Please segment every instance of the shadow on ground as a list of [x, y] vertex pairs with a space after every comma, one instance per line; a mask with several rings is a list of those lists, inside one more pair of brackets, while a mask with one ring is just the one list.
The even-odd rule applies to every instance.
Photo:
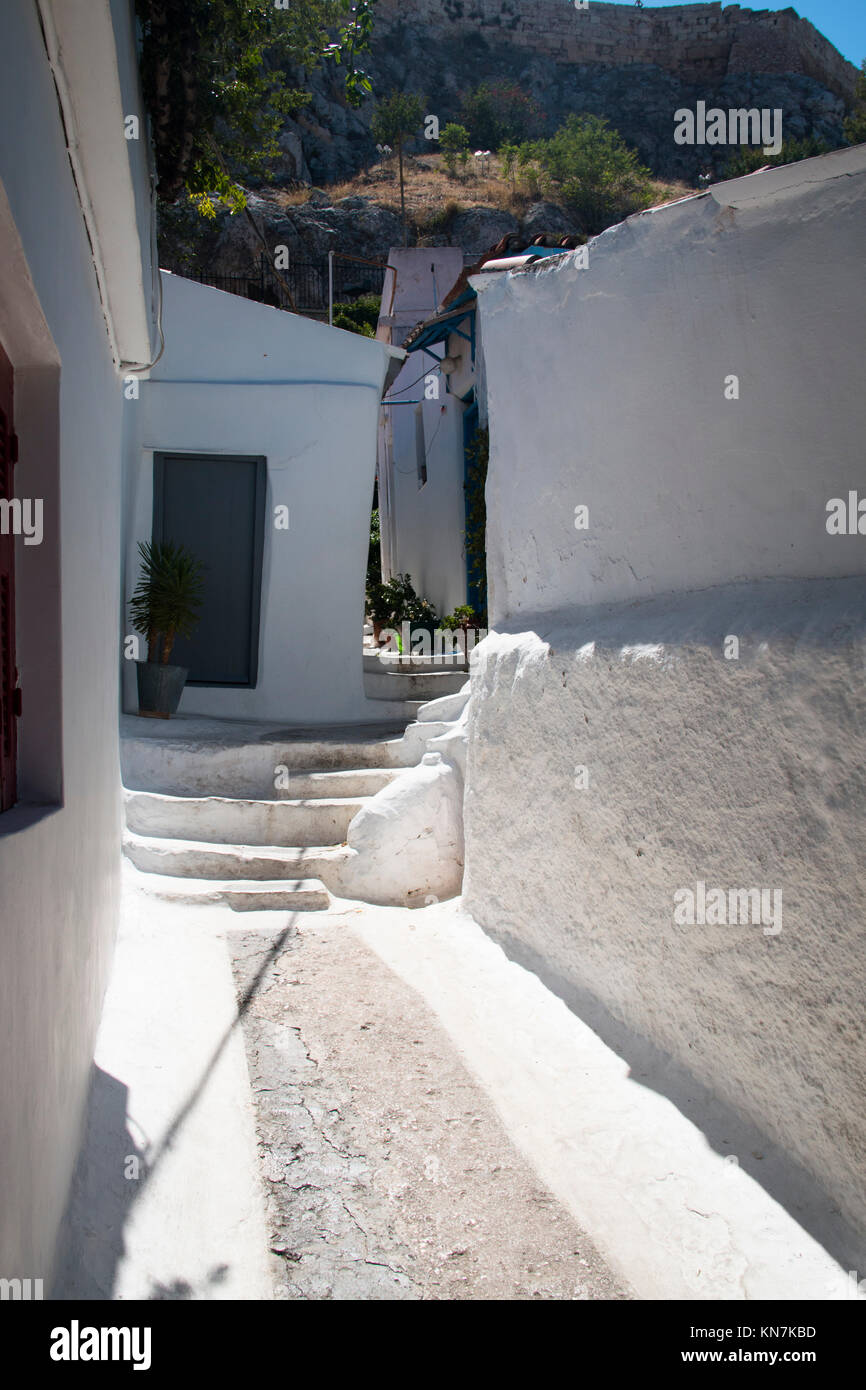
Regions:
[[540, 956], [509, 932], [486, 929], [510, 960], [531, 972], [628, 1065], [631, 1080], [667, 1098], [700, 1130], [712, 1148], [729, 1161], [735, 1161], [760, 1186], [845, 1269], [864, 1267], [862, 1242], [828, 1194], [790, 1152], [782, 1148], [760, 1128], [708, 1090], [693, 1074], [611, 1014], [594, 995], [565, 979]]
[[91, 1076], [83, 1143], [79, 1154], [63, 1222], [56, 1274], [51, 1295], [52, 1299], [103, 1300], [112, 1299], [117, 1267], [124, 1252], [123, 1230], [137, 1194], [137, 1185], [144, 1170], [144, 1149], [135, 1140], [127, 1122], [128, 1087], [94, 1064]]
[[[56, 1271], [50, 1297], [55, 1300], [112, 1300], [115, 1296], [118, 1267], [125, 1253], [124, 1232], [132, 1211], [165, 1154], [171, 1149], [201, 1096], [235, 1029], [240, 1025], [271, 964], [294, 929], [294, 913], [271, 946], [241, 997], [234, 1018], [217, 1044], [199, 1080], [179, 1108], [165, 1133], [155, 1145], [145, 1134], [134, 1135], [128, 1113], [129, 1088], [115, 1077], [93, 1064], [83, 1139], [61, 1228]], [[151, 1279], [148, 1297], [155, 1300], [180, 1301], [202, 1297], [204, 1291], [179, 1278], [165, 1283]], [[220, 1286], [226, 1280], [231, 1266], [221, 1262], [208, 1271], [205, 1282], [208, 1287]]]

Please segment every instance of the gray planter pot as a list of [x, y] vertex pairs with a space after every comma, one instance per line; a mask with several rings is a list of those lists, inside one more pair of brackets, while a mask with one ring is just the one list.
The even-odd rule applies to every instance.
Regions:
[[137, 667], [139, 714], [146, 717], [169, 718], [177, 709], [188, 674], [188, 668], [172, 665], [145, 661], [136, 663]]

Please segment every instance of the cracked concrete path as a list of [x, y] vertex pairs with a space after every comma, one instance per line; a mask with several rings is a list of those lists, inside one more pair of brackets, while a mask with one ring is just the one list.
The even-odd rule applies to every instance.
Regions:
[[96, 1299], [831, 1299], [851, 1297], [847, 1273], [802, 1226], [795, 1202], [784, 1206], [731, 1156], [748, 1153], [748, 1135], [727, 1131], [730, 1153], [709, 1145], [690, 1092], [677, 1105], [654, 1086], [647, 1059], [633, 1049], [628, 1062], [531, 972], [514, 963], [454, 901], [413, 911], [337, 901], [328, 913], [234, 912], [224, 905], [181, 906], [143, 893], [147, 878], [127, 865], [123, 919], [97, 1046], [89, 1118], [69, 1206], [53, 1297]]
[[299, 916], [288, 933], [275, 926], [233, 930], [229, 939], [240, 996], [263, 970], [243, 1020], [273, 1255], [275, 1296], [291, 1299], [424, 1300], [618, 1299], [632, 1296], [558, 1200], [550, 1193], [512, 1143], [492, 1105], [430, 1009], [342, 919]]

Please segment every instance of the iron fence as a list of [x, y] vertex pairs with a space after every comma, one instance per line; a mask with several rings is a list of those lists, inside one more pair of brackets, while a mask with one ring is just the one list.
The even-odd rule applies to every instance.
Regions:
[[[203, 269], [194, 276], [201, 283], [263, 303], [311, 317], [327, 320], [329, 307], [329, 262], [327, 256], [314, 259], [301, 260], [290, 256], [288, 266], [277, 273], [263, 253], [255, 270], [246, 274], [224, 274]], [[333, 304], [345, 303], [366, 295], [381, 296], [386, 265], [335, 253], [333, 267]]]

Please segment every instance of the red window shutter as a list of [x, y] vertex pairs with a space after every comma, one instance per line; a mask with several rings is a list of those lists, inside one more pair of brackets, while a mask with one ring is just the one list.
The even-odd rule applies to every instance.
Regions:
[[[16, 800], [16, 698], [17, 673], [15, 661], [15, 600], [14, 567], [15, 540], [10, 516], [8, 534], [3, 534], [0, 527], [0, 811], [6, 811]], [[13, 367], [0, 345], [0, 499], [12, 500], [14, 492], [13, 467], [16, 453], [13, 419]]]

